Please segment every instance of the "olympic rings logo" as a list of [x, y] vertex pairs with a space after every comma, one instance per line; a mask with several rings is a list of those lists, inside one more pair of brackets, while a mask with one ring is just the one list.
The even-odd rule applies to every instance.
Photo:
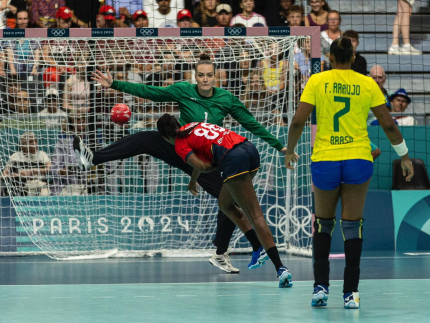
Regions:
[[51, 32], [52, 35], [56, 37], [61, 37], [65, 35], [66, 31], [66, 29], [52, 29]]
[[155, 30], [151, 28], [151, 29], [146, 28], [142, 28], [141, 30], [140, 28], [140, 34], [143, 36], [150, 36], [154, 34]]
[[240, 28], [228, 28], [227, 31], [231, 36], [237, 36], [241, 34], [242, 33], [242, 29]]
[[321, 70], [320, 62], [318, 61], [316, 61], [313, 65], [312, 69], [313, 73], [314, 74], [319, 73]]

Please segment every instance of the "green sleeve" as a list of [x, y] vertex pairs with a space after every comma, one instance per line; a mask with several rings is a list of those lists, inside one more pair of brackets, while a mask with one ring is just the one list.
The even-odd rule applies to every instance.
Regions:
[[254, 117], [244, 105], [240, 102], [238, 98], [232, 95], [232, 102], [231, 109], [229, 112], [232, 117], [236, 120], [247, 130], [260, 138], [279, 151], [284, 148], [284, 145], [277, 139], [265, 128], [261, 124], [256, 121]]
[[154, 102], [177, 102], [180, 100], [185, 84], [180, 82], [167, 87], [159, 87], [146, 85], [142, 84], [117, 81], [114, 80], [110, 88], [130, 94], [138, 97], [148, 99]]

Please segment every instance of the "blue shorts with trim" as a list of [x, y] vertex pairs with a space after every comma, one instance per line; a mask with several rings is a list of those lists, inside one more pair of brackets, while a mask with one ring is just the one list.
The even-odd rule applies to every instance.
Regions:
[[373, 164], [371, 161], [360, 159], [351, 159], [353, 160], [335, 161], [328, 161], [312, 162], [311, 164], [312, 180], [314, 185], [321, 190], [335, 190], [341, 183], [350, 184], [361, 184], [370, 179], [373, 173]]
[[213, 144], [212, 149], [214, 163], [218, 165], [222, 180], [225, 182], [231, 178], [244, 174], [256, 171], [260, 168], [260, 157], [257, 149], [252, 143], [247, 140], [236, 145], [230, 149]]

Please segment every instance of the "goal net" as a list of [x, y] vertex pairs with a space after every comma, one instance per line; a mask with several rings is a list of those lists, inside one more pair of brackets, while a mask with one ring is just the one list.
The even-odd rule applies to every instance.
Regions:
[[[125, 136], [141, 131], [154, 130], [156, 121], [164, 112], [180, 115], [177, 102], [158, 103], [101, 87], [89, 78], [96, 68], [104, 73], [108, 68], [115, 80], [165, 87], [177, 82], [196, 83], [194, 69], [200, 53], [208, 53], [217, 65], [217, 86], [230, 91], [238, 97], [264, 127], [286, 146], [288, 127], [299, 101], [300, 94], [311, 73], [310, 36], [241, 36], [247, 29], [230, 27], [228, 36], [147, 37], [162, 34], [162, 29], [136, 28], [137, 37], [62, 37], [62, 29], [48, 31], [51, 38], [3, 38], [0, 56], [1, 105], [0, 152], [4, 199], [10, 199], [10, 204], [2, 203], [1, 213], [9, 215], [10, 220], [1, 222], [2, 232], [9, 232], [9, 240], [3, 239], [2, 254], [42, 253], [57, 259], [68, 259], [116, 256], [148, 256], [158, 253], [177, 256], [208, 255], [212, 253], [218, 213], [217, 200], [202, 190], [197, 198], [187, 192], [189, 176], [148, 155], [141, 155], [100, 165], [86, 172], [79, 172], [72, 146], [73, 136], [78, 133], [92, 149], [98, 150]], [[310, 165], [311, 145], [311, 126], [307, 123], [297, 149], [300, 159], [294, 171], [286, 171], [283, 155], [242, 127], [228, 115], [223, 124], [249, 139], [259, 149], [262, 167], [253, 181], [260, 203], [279, 249], [306, 255], [311, 255], [311, 225], [312, 213]], [[132, 110], [132, 118], [126, 126], [115, 125], [110, 120], [110, 109], [117, 103], [126, 103]], [[236, 230], [230, 244], [230, 252], [247, 252], [252, 249], [240, 231]]]

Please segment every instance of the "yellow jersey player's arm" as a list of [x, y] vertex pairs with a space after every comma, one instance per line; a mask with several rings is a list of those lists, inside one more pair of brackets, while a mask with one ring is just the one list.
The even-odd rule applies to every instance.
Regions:
[[403, 138], [394, 120], [388, 111], [385, 104], [383, 104], [376, 107], [371, 108], [375, 116], [382, 127], [385, 133], [393, 146], [403, 142]]

